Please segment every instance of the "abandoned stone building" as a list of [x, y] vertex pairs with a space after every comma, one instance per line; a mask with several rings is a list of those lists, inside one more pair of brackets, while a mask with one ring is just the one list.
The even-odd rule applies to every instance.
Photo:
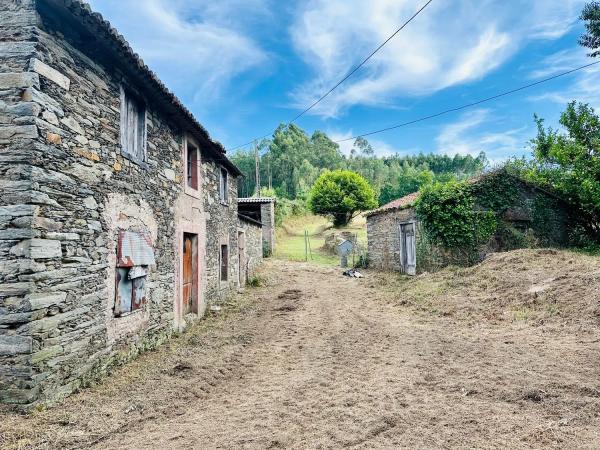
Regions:
[[271, 255], [275, 250], [275, 209], [276, 199], [269, 197], [252, 197], [250, 198], [238, 198], [238, 209], [241, 214], [254, 219], [262, 224], [262, 246], [264, 255]]
[[157, 344], [204, 313], [209, 302], [216, 302], [243, 284], [262, 257], [263, 227], [261, 221], [238, 213], [236, 179], [241, 173], [227, 158], [224, 150], [142, 61], [109, 23], [79, 0], [0, 0], [0, 302], [0, 402], [25, 406], [54, 401], [74, 391], [84, 380], [102, 375], [116, 360], [124, 361]]
[[[496, 233], [481, 251], [483, 252], [508, 250], [525, 246], [564, 246], [568, 239], [570, 210], [566, 203], [549, 192], [539, 187], [498, 170], [470, 180], [474, 192], [476, 209], [485, 210], [480, 201], [483, 190], [489, 190], [493, 183], [505, 176], [514, 178], [510, 203], [498, 211], [501, 221]], [[415, 275], [424, 262], [430, 263], [434, 258], [436, 266], [443, 266], [449, 262], [434, 244], [422, 245], [424, 232], [414, 207], [420, 193], [415, 192], [380, 207], [367, 213], [368, 262], [369, 267]]]

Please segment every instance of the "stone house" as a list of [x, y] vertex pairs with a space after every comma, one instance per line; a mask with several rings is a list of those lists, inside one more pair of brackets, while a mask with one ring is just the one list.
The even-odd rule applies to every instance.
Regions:
[[[475, 198], [475, 209], [486, 210], [481, 201], [484, 191], [504, 176], [514, 178], [514, 192], [509, 206], [497, 211], [501, 220], [495, 235], [481, 249], [483, 257], [486, 252], [508, 250], [525, 246], [564, 246], [568, 240], [570, 210], [567, 204], [553, 194], [505, 172], [501, 169], [470, 180]], [[411, 275], [415, 275], [421, 266], [426, 265], [431, 269], [453, 262], [444, 251], [435, 245], [423, 242], [424, 231], [420, 225], [414, 206], [419, 194], [415, 192], [380, 207], [367, 213], [368, 262], [370, 267], [383, 270], [397, 271]]]
[[90, 379], [104, 375], [110, 367], [164, 341], [175, 330], [181, 330], [204, 313], [209, 302], [217, 302], [239, 288], [262, 257], [262, 224], [238, 215], [236, 178], [242, 173], [227, 158], [224, 150], [143, 62], [111, 25], [80, 0], [0, 0], [0, 283], [0, 402], [28, 407], [40, 403], [53, 403]]

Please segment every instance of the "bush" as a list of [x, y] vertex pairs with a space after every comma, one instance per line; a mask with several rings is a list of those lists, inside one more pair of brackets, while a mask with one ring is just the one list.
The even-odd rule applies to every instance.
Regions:
[[372, 209], [378, 206], [374, 191], [366, 180], [360, 175], [354, 172], [342, 170], [324, 172], [314, 184], [310, 194], [309, 205], [314, 214], [332, 217], [334, 226], [338, 227], [348, 224], [356, 212]]

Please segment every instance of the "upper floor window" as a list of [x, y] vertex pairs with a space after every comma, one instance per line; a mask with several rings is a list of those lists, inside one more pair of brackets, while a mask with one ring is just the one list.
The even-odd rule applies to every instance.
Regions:
[[229, 193], [228, 195], [229, 186], [228, 173], [226, 169], [221, 167], [220, 172], [220, 198], [221, 202], [227, 204], [229, 199]]
[[121, 145], [123, 154], [136, 161], [143, 162], [146, 158], [146, 108], [144, 103], [131, 94], [121, 86], [121, 100], [120, 117], [121, 115], [120, 127]]
[[187, 144], [187, 153], [186, 157], [187, 169], [187, 186], [195, 190], [199, 189], [198, 188], [198, 170], [199, 158], [198, 156], [199, 152], [198, 148], [188, 141]]

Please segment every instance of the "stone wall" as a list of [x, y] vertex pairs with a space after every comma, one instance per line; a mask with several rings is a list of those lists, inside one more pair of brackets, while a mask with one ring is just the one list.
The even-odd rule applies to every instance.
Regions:
[[251, 221], [240, 219], [239, 222], [239, 228], [245, 233], [246, 245], [246, 253], [245, 257], [246, 261], [246, 271], [245, 280], [248, 281], [255, 273], [257, 267], [263, 262], [263, 253], [262, 249], [263, 241], [263, 227]]
[[410, 208], [382, 212], [367, 217], [368, 260], [370, 267], [382, 270], [400, 271], [400, 250], [399, 223], [416, 220], [414, 209]]
[[[183, 232], [193, 232], [199, 236], [200, 290], [195, 317], [202, 314], [208, 301], [224, 296], [237, 283], [236, 265], [230, 264], [229, 282], [218, 282], [219, 242], [228, 241], [232, 262], [237, 250], [237, 182], [230, 180], [229, 206], [218, 202], [218, 175], [220, 166], [203, 157], [200, 172], [202, 180], [199, 196], [189, 195], [184, 188], [184, 135], [180, 126], [165, 117], [153, 99], [136, 92], [147, 104], [147, 154], [143, 164], [130, 160], [120, 149], [120, 90], [122, 83], [135, 92], [137, 85], [115, 66], [86, 47], [85, 38], [50, 17], [37, 17], [30, 1], [17, 0], [0, 2], [0, 59], [10, 54], [9, 63], [0, 67], [10, 73], [0, 73], [0, 181], [3, 193], [0, 206], [0, 396], [2, 402], [25, 405], [53, 402], [68, 394], [90, 378], [103, 375], [115, 361], [122, 362], [163, 341], [175, 329], [182, 329], [188, 319], [181, 311], [181, 257]], [[156, 264], [149, 267], [146, 286], [146, 302], [143, 308], [119, 317], [114, 315], [117, 237], [120, 229], [142, 231], [151, 238]], [[21, 24], [13, 30], [11, 23]]]
[[41, 231], [33, 229], [32, 225], [41, 207], [52, 202], [47, 194], [33, 188], [38, 185], [32, 178], [32, 169], [29, 164], [37, 150], [38, 132], [35, 121], [41, 109], [37, 104], [26, 99], [27, 93], [40, 88], [39, 74], [28, 72], [29, 61], [35, 53], [36, 37], [36, 16], [32, 0], [15, 1], [0, 1], [0, 192], [0, 297], [0, 402], [30, 403], [37, 397], [36, 376], [29, 362], [32, 355], [40, 350], [39, 343], [33, 340], [32, 333], [27, 324], [30, 320], [45, 317], [51, 297], [55, 295], [58, 302], [64, 294], [32, 295], [34, 284], [32, 277], [46, 270], [46, 262], [61, 254], [60, 241], [41, 239]]
[[[207, 162], [203, 167], [204, 206], [206, 213], [206, 227], [207, 231], [206, 240], [206, 293], [211, 302], [218, 302], [225, 299], [238, 285], [237, 259], [238, 255], [237, 228], [238, 224], [237, 191], [237, 181], [231, 177], [228, 184], [229, 190], [227, 202], [223, 202], [220, 197], [220, 174], [221, 166], [214, 162]], [[220, 271], [220, 259], [221, 245], [227, 245], [229, 254], [228, 261], [228, 274], [227, 281], [221, 280]]]
[[275, 239], [275, 202], [270, 202], [261, 204], [261, 220], [263, 225], [262, 229], [263, 237], [263, 242], [270, 254], [274, 253], [276, 244]]

